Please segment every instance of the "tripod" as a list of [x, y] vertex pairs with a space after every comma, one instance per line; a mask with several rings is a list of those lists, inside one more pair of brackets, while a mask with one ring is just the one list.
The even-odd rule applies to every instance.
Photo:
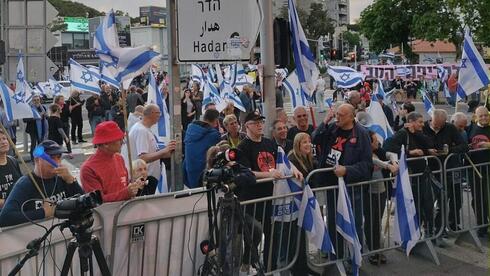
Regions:
[[[196, 194], [206, 193], [207, 197], [207, 210], [208, 216], [209, 238], [204, 248], [201, 242], [201, 249], [206, 256], [199, 275], [238, 275], [240, 266], [241, 236], [239, 233], [241, 227], [244, 240], [246, 244], [252, 244], [249, 228], [245, 223], [245, 219], [242, 212], [239, 201], [233, 191], [235, 184], [219, 185], [218, 184], [211, 186], [206, 183], [207, 190], [205, 190], [174, 195], [178, 198], [189, 196]], [[251, 258], [259, 270], [257, 275], [263, 275], [263, 268], [260, 263], [258, 249], [252, 245]], [[218, 203], [216, 201], [216, 190], [220, 190], [224, 192], [224, 196], [219, 198]]]
[[92, 253], [94, 254], [99, 267], [103, 276], [110, 276], [111, 274], [106, 261], [98, 238], [94, 234], [93, 236], [91, 227], [94, 220], [91, 213], [82, 220], [69, 226], [70, 229], [74, 236], [74, 238], [68, 243], [67, 254], [64, 261], [63, 267], [61, 272], [61, 276], [66, 276], [69, 272], [74, 253], [78, 247], [81, 275], [85, 275], [88, 271], [91, 276], [93, 275], [93, 268]]

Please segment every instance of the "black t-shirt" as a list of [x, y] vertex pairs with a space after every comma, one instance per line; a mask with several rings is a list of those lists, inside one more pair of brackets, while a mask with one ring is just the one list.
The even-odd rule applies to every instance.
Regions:
[[63, 123], [61, 119], [61, 118], [54, 116], [50, 116], [48, 119], [49, 132], [48, 133], [48, 139], [52, 140], [56, 142], [61, 145], [63, 142], [63, 138], [61, 134], [60, 134], [58, 130], [59, 128], [63, 128]]
[[[482, 127], [479, 126], [475, 124], [470, 130], [468, 137], [469, 139], [469, 145], [470, 143], [472, 149], [477, 149], [478, 147], [478, 143], [485, 142], [490, 142], [490, 126]], [[486, 151], [482, 151], [471, 153], [471, 157], [473, 161], [473, 162], [478, 163], [488, 162], [490, 161], [490, 157], [489, 150], [484, 150]]]
[[[277, 147], [276, 143], [269, 139], [264, 137], [262, 138], [261, 142], [255, 142], [247, 137], [240, 142], [237, 148], [239, 149], [238, 159], [238, 163], [254, 171], [263, 172], [268, 172], [274, 168], [275, 170], [277, 153]], [[249, 187], [244, 191], [242, 191], [242, 197], [248, 199], [254, 199], [268, 196], [272, 196], [273, 190], [273, 182], [268, 182]]]
[[3, 165], [0, 165], [0, 198], [5, 200], [10, 193], [15, 183], [22, 175], [17, 161], [13, 157], [7, 156], [7, 164]]
[[289, 129], [287, 135], [287, 139], [294, 141], [296, 134], [304, 132], [304, 133], [308, 133], [311, 136], [314, 130], [314, 128], [312, 125], [308, 125], [308, 129], [305, 131], [299, 130], [297, 126], [295, 126]]

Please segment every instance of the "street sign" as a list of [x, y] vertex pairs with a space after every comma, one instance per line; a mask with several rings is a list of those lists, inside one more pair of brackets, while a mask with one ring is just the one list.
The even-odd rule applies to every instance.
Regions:
[[248, 61], [250, 58], [250, 54], [255, 44], [262, 18], [259, 5], [258, 0], [207, 0], [199, 1], [177, 0], [177, 38], [178, 46], [177, 53], [177, 58], [179, 62], [214, 62], [218, 61], [223, 62]]

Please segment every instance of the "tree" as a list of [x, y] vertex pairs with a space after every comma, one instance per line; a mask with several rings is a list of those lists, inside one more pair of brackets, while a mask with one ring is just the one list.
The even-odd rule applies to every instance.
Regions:
[[92, 8], [80, 3], [63, 0], [49, 0], [50, 3], [55, 7], [58, 12], [58, 15], [62, 17], [89, 17], [89, 18], [103, 15], [104, 14]]
[[[321, 36], [333, 33], [334, 31], [334, 27], [332, 23], [332, 19], [328, 18], [327, 14], [327, 10], [323, 8], [323, 5], [319, 3], [312, 3], [310, 7], [309, 13], [297, 7], [297, 11], [299, 19], [304, 31], [307, 38], [317, 40]], [[280, 17], [289, 20], [288, 7], [284, 5], [281, 9]]]
[[343, 39], [348, 42], [351, 47], [352, 47], [355, 45], [360, 46], [361, 44], [361, 40], [359, 34], [352, 32], [347, 31], [343, 33]]

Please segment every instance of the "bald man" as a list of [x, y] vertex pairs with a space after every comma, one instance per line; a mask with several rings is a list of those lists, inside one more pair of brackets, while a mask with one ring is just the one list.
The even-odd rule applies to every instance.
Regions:
[[[470, 144], [472, 149], [481, 149], [478, 151], [470, 153], [470, 157], [475, 164], [490, 162], [490, 118], [488, 108], [481, 106], [475, 110], [476, 120], [476, 124], [472, 125], [468, 135]], [[488, 187], [490, 184], [488, 170], [484, 167], [479, 167], [482, 175], [482, 179], [473, 173], [469, 173], [469, 182], [471, 186], [473, 211], [474, 210], [478, 225], [488, 224], [489, 220], [489, 198]], [[478, 234], [480, 237], [484, 237], [488, 236], [488, 227], [478, 229]]]
[[362, 98], [360, 93], [357, 91], [353, 90], [348, 93], [348, 98], [346, 103], [347, 103], [353, 106], [355, 110], [355, 112], [364, 111], [366, 107], [366, 103], [364, 99]]
[[308, 114], [306, 108], [302, 106], [299, 106], [294, 109], [293, 116], [296, 126], [291, 127], [288, 131], [287, 135], [287, 139], [294, 141], [296, 134], [301, 133], [307, 133], [311, 136], [314, 130], [314, 129], [313, 125], [309, 124], [309, 119]]
[[[317, 178], [324, 181], [318, 184], [321, 186], [333, 186], [338, 184], [338, 177], [343, 177], [347, 185], [350, 184], [370, 180], [373, 168], [371, 147], [369, 135], [366, 129], [355, 121], [355, 110], [353, 106], [349, 104], [342, 104], [337, 109], [335, 115], [336, 119], [336, 123], [331, 123], [333, 118], [333, 112], [329, 112], [326, 116], [324, 120], [313, 133], [312, 143], [319, 145], [322, 151], [320, 155], [320, 167], [327, 168], [333, 168], [335, 170], [325, 173]], [[362, 245], [363, 232], [362, 234], [362, 196], [368, 194], [363, 187], [351, 187], [347, 190], [352, 197], [357, 233]], [[343, 241], [340, 235], [335, 235], [335, 210], [336, 194], [330, 189], [327, 193], [327, 206], [329, 222], [328, 222], [330, 237], [338, 237], [339, 245], [336, 250], [343, 250]], [[343, 256], [341, 252], [336, 256]]]

